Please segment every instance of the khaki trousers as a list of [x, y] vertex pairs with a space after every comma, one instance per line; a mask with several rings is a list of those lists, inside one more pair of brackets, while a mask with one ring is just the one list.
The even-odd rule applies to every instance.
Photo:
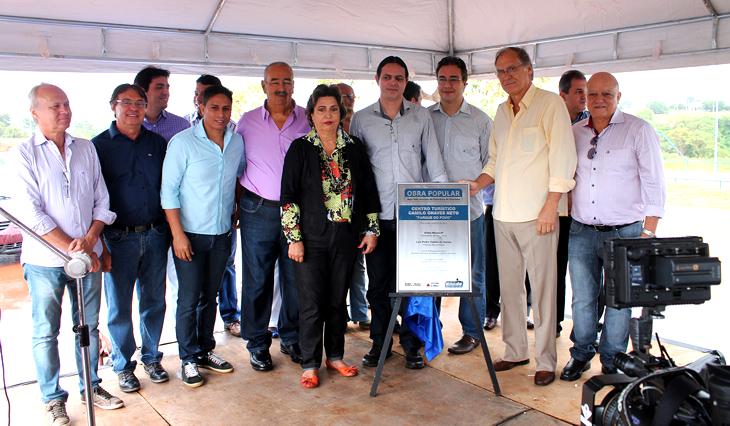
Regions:
[[556, 298], [557, 266], [556, 257], [559, 227], [556, 219], [556, 230], [548, 234], [538, 235], [536, 221], [516, 223], [494, 220], [501, 296], [502, 338], [506, 346], [503, 360], [515, 362], [529, 359], [529, 352], [526, 325], [527, 310], [526, 305], [525, 272], [529, 272], [532, 294], [532, 305], [534, 320], [536, 371], [555, 371], [557, 359], [555, 334], [556, 330]]

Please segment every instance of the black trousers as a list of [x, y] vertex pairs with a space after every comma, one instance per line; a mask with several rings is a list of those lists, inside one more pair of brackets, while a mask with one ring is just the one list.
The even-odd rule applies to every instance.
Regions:
[[305, 235], [304, 240], [304, 261], [300, 263], [293, 262], [298, 291], [299, 313], [299, 342], [302, 353], [302, 368], [307, 369], [317, 369], [321, 366], [323, 348], [328, 359], [337, 360], [342, 359], [344, 354], [344, 337], [347, 325], [346, 295], [350, 282], [357, 251], [357, 239], [354, 231], [349, 223], [328, 223], [325, 232], [319, 236]]
[[[382, 348], [391, 314], [393, 309], [388, 294], [396, 291], [396, 253], [397, 249], [396, 240], [396, 220], [380, 220], [381, 232], [376, 249], [371, 254], [367, 255], [367, 270], [369, 281], [367, 296], [371, 309], [371, 320], [370, 337], [374, 344]], [[406, 351], [419, 349], [422, 345], [420, 340], [404, 325], [400, 331], [400, 343]], [[409, 299], [403, 298], [400, 311], [401, 316]], [[392, 346], [392, 340], [391, 345], [385, 349], [389, 350]]]

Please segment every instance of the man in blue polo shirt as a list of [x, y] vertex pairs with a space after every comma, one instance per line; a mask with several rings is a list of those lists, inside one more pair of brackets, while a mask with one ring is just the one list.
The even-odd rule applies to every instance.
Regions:
[[231, 229], [236, 220], [237, 179], [242, 173], [244, 160], [243, 139], [229, 128], [233, 92], [221, 86], [211, 86], [203, 93], [203, 120], [194, 127], [181, 132], [170, 141], [163, 167], [161, 201], [170, 226], [175, 257], [174, 261], [179, 281], [176, 321], [176, 334], [182, 366], [182, 379], [185, 386], [196, 387], [204, 384], [198, 368], [204, 368], [221, 373], [233, 372], [232, 365], [214, 354], [215, 340], [213, 334], [216, 312], [216, 298], [231, 247]]
[[103, 257], [105, 293], [108, 307], [108, 326], [113, 348], [112, 354], [113, 368], [119, 379], [119, 388], [125, 392], [139, 391], [140, 383], [134, 373], [136, 362], [132, 358], [136, 350], [132, 319], [133, 291], [137, 287], [142, 342], [141, 361], [152, 382], [159, 383], [168, 381], [168, 375], [160, 363], [163, 355], [158, 349], [165, 313], [165, 267], [169, 242], [169, 231], [161, 208], [159, 195], [166, 142], [163, 137], [142, 127], [147, 99], [144, 90], [137, 85], [123, 84], [115, 88], [110, 99], [111, 108], [116, 118], [108, 129], [92, 139], [98, 154], [104, 179], [108, 186], [111, 207], [117, 214], [117, 220], [103, 230], [105, 250]]

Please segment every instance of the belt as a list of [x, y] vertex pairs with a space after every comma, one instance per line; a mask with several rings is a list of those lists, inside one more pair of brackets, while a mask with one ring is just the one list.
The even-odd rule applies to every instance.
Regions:
[[596, 225], [582, 224], [581, 222], [582, 225], [587, 227], [592, 228], [596, 231], [601, 232], [607, 232], [616, 231], [635, 224], [639, 222], [639, 221], [631, 223], [618, 225]]
[[279, 201], [269, 200], [259, 196], [251, 191], [247, 189], [244, 189], [245, 193], [245, 195], [257, 201], [257, 202], [261, 202], [262, 205], [272, 207], [278, 208], [280, 207], [280, 203]]
[[153, 229], [165, 223], [164, 221], [157, 221], [149, 224], [129, 226], [125, 225], [119, 225], [115, 224], [109, 225], [109, 227], [129, 233], [138, 233], [145, 232], [149, 230]]

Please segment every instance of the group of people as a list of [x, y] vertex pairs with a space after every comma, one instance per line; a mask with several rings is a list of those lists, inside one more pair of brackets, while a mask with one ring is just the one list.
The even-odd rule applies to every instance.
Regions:
[[[280, 351], [304, 368], [299, 381], [304, 388], [316, 388], [324, 349], [326, 367], [348, 378], [358, 374], [358, 368], [344, 360], [344, 339], [348, 318], [346, 299], [350, 290], [351, 319], [369, 326], [372, 347], [361, 360], [364, 367], [376, 367], [382, 351], [392, 352], [384, 343], [396, 281], [396, 184], [410, 182], [466, 182], [470, 185], [472, 285], [478, 295], [479, 323], [474, 323], [466, 297], [460, 301], [459, 316], [463, 336], [448, 349], [452, 354], [465, 354], [477, 347], [482, 329], [494, 329], [500, 310], [505, 353], [494, 365], [498, 372], [529, 363], [525, 278], [529, 276], [535, 333], [536, 385], [549, 385], [555, 378], [559, 296], [558, 281], [565, 283], [565, 261], [569, 266], [573, 291], [573, 349], [560, 379], [577, 380], [598, 349], [605, 372], [615, 371], [613, 356], [627, 347], [629, 310], [606, 309], [600, 345], [594, 346], [600, 314], [602, 241], [618, 237], [654, 237], [665, 199], [658, 138], [647, 122], [618, 110], [619, 84], [609, 73], [596, 73], [588, 80], [576, 70], [561, 78], [560, 96], [534, 87], [532, 63], [523, 48], [500, 49], [495, 58], [496, 75], [508, 96], [493, 119], [463, 99], [469, 72], [462, 58], [447, 56], [436, 65], [439, 101], [427, 109], [403, 97], [410, 75], [403, 59], [389, 55], [378, 64], [375, 77], [381, 93], [377, 102], [353, 113], [354, 93], [348, 85], [318, 85], [304, 108], [293, 102], [294, 78], [291, 66], [279, 61], [266, 66], [262, 86], [267, 101], [232, 122], [233, 95], [215, 76], [203, 75], [196, 84], [195, 111], [184, 119], [167, 111], [169, 71], [150, 66], [139, 72], [133, 84], [118, 85], [109, 99], [114, 118], [108, 129], [89, 141], [66, 134], [72, 116], [69, 101], [62, 89], [45, 83], [30, 90], [31, 113], [38, 127], [34, 135], [16, 148], [15, 214], [31, 228], [62, 251], [87, 253], [93, 261], [91, 271], [84, 279], [86, 314], [90, 330], [94, 405], [104, 409], [120, 408], [123, 402], [103, 389], [97, 376], [98, 320], [103, 272], [113, 364], [122, 392], [138, 391], [132, 316], [133, 291], [137, 288], [143, 370], [155, 384], [169, 380], [159, 347], [165, 309], [165, 277], [176, 284], [175, 326], [183, 384], [194, 388], [205, 383], [200, 368], [222, 373], [234, 371], [232, 365], [213, 352], [216, 343], [213, 332], [218, 304], [227, 330], [244, 338], [253, 370], [272, 370], [270, 317], [275, 279], [281, 291]], [[33, 303], [33, 351], [43, 401], [55, 424], [67, 424], [66, 393], [59, 385], [58, 333], [63, 292], [76, 286], [63, 272], [63, 261], [30, 238], [25, 239], [21, 260]], [[407, 369], [423, 369], [422, 342], [405, 326], [399, 330]], [[237, 306], [234, 261], [237, 227], [240, 231], [242, 282], [240, 313]], [[367, 272], [371, 322], [362, 296], [365, 268]], [[567, 259], [558, 260], [561, 244], [567, 248]]]

